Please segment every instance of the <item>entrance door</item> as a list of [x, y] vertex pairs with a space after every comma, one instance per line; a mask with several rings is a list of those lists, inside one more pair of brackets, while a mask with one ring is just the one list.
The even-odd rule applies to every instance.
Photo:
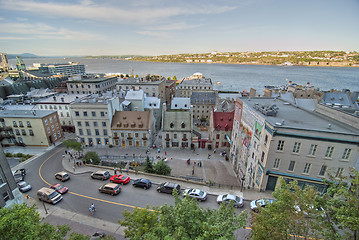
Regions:
[[205, 143], [207, 142], [203, 141], [201, 145], [202, 145], [201, 148], [205, 148]]
[[268, 178], [267, 187], [266, 185], [266, 190], [273, 191], [275, 190], [276, 182], [277, 184], [278, 177], [274, 176], [269, 176]]

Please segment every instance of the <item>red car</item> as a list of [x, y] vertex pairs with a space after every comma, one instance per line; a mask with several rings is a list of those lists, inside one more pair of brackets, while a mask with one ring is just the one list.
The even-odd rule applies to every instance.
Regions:
[[121, 184], [128, 184], [130, 181], [130, 177], [123, 175], [115, 175], [110, 178], [110, 182]]
[[55, 184], [51, 186], [50, 187], [50, 188], [56, 190], [58, 193], [63, 194], [67, 192], [68, 190], [68, 188], [60, 184]]

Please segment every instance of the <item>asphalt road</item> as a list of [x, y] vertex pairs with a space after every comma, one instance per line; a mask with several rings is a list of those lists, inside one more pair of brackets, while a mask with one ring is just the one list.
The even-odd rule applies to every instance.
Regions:
[[[69, 188], [69, 192], [63, 195], [63, 200], [59, 202], [56, 206], [74, 212], [85, 214], [89, 214], [88, 209], [92, 202], [96, 205], [96, 211], [94, 217], [112, 222], [116, 222], [123, 217], [122, 213], [125, 209], [132, 210], [136, 207], [145, 208], [148, 204], [151, 208], [154, 206], [159, 206], [165, 204], [174, 204], [174, 198], [170, 194], [158, 193], [156, 190], [157, 186], [153, 185], [151, 189], [145, 190], [141, 188], [136, 188], [132, 186], [132, 181], [128, 184], [122, 186], [122, 190], [120, 194], [113, 196], [99, 192], [98, 188], [102, 185], [110, 180], [104, 181], [91, 179], [90, 173], [74, 175], [70, 173], [71, 179], [61, 184]], [[37, 190], [50, 184], [61, 183], [59, 180], [55, 179], [54, 174], [59, 171], [63, 171], [62, 164], [62, 156], [65, 149], [60, 145], [27, 164], [25, 167], [27, 174], [24, 180], [31, 184], [34, 189], [27, 193], [33, 198], [37, 199], [36, 194]], [[209, 195], [207, 201], [198, 203], [200, 206], [212, 209], [218, 209], [218, 205], [216, 201], [217, 196]], [[238, 212], [249, 209], [249, 203], [245, 201], [245, 207], [234, 211]]]

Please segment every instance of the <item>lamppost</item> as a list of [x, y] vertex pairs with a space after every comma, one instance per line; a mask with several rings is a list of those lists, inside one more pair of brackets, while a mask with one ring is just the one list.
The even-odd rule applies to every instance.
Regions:
[[245, 176], [242, 176], [241, 181], [241, 192], [243, 192], [244, 182], [245, 180]]

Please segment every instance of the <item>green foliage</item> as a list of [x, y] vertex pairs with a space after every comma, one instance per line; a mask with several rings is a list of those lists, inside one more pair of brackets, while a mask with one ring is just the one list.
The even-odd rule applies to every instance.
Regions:
[[124, 78], [124, 75], [122, 74], [121, 73], [120, 78]]
[[98, 165], [100, 164], [100, 160], [101, 160], [97, 153], [93, 151], [91, 151], [87, 152], [83, 157], [83, 161], [84, 159], [85, 163], [90, 164]]
[[5, 153], [5, 156], [8, 157], [12, 157], [12, 153], [7, 153], [9, 152]]
[[170, 175], [171, 171], [171, 168], [162, 160], [159, 161], [153, 165], [153, 170], [155, 174], [162, 175], [166, 175], [166, 176]]
[[174, 75], [172, 79], [173, 80], [177, 80], [177, 77]]
[[68, 140], [64, 141], [64, 143], [66, 147], [66, 148], [70, 148], [74, 150], [79, 152], [82, 151], [83, 151], [82, 146], [83, 145], [79, 142], [71, 140]]
[[276, 240], [289, 239], [293, 239], [293, 236], [301, 236], [305, 238], [310, 237], [319, 238], [322, 234], [323, 226], [323, 211], [320, 210], [319, 203], [320, 195], [312, 188], [301, 189], [295, 181], [294, 181], [287, 185], [283, 179], [281, 179], [281, 184], [272, 195], [277, 200], [264, 208], [260, 208], [260, 213], [252, 213], [252, 239], [257, 240], [271, 239]]
[[175, 206], [166, 204], [160, 207], [155, 207], [153, 211], [149, 210], [148, 205], [146, 209], [135, 209], [132, 213], [128, 211], [123, 212], [124, 217], [124, 221], [119, 221], [120, 225], [127, 227], [125, 231], [125, 237], [132, 240], [149, 239], [163, 239], [167, 240], [178, 239], [221, 239], [225, 240], [230, 239], [234, 239], [234, 231], [245, 226], [246, 220], [246, 212], [244, 211], [238, 215], [234, 211], [233, 207], [226, 205], [221, 205], [218, 210], [205, 209], [199, 206], [198, 202], [189, 198], [180, 199], [176, 190], [173, 194], [175, 201]]
[[67, 233], [71, 229], [66, 225], [60, 225], [56, 228], [48, 223], [42, 223], [38, 213], [37, 214], [35, 206], [29, 207], [25, 204], [20, 205], [15, 205], [11, 208], [4, 208], [0, 209], [0, 227], [1, 239], [13, 240], [22, 239], [28, 239], [53, 240], [57, 240], [64, 239]]
[[[326, 215], [327, 230], [324, 235], [329, 239], [335, 239], [340, 234], [345, 237], [341, 239], [358, 239], [359, 227], [359, 173], [356, 169], [351, 169], [350, 178], [341, 177], [340, 180], [334, 179], [331, 181], [326, 181], [329, 186], [327, 192], [323, 197], [321, 203], [327, 214]], [[337, 230], [339, 227], [340, 231]]]
[[24, 161], [32, 157], [34, 155], [29, 154], [17, 153], [5, 153], [5, 156], [8, 157], [14, 157], [21, 158], [20, 162], [21, 161]]
[[148, 173], [153, 173], [154, 171], [152, 161], [151, 162], [149, 158], [147, 155], [146, 160], [144, 171]]

